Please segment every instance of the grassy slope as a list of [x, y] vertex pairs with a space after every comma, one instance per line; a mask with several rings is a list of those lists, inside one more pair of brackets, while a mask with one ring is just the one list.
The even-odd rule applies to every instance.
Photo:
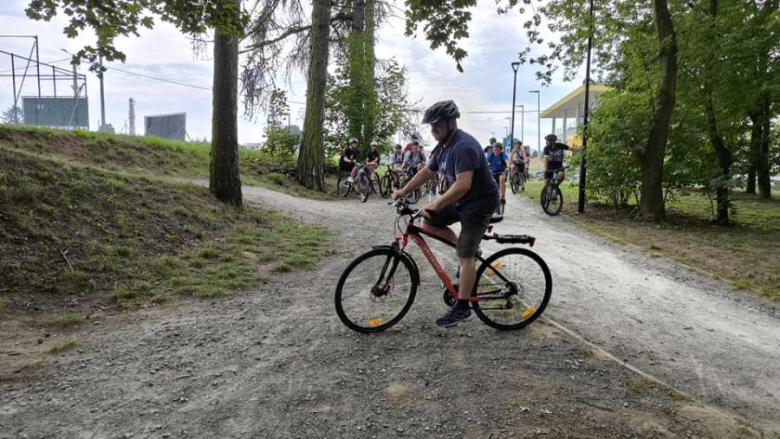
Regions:
[[[127, 169], [152, 172], [168, 170], [174, 175], [180, 168], [197, 169], [198, 159], [183, 149], [181, 153], [161, 149], [171, 146], [115, 144], [108, 138], [99, 138], [91, 145], [60, 145], [70, 140], [38, 130], [29, 139], [21, 132], [2, 129], [0, 136], [0, 310], [29, 308], [46, 310], [76, 303], [81, 305], [115, 303], [129, 305], [151, 301], [164, 302], [176, 295], [215, 296], [229, 294], [255, 284], [271, 273], [309, 266], [326, 254], [327, 232], [323, 229], [306, 226], [272, 212], [248, 209], [236, 210], [216, 202], [205, 188], [108, 170], [83, 163], [98, 163], [113, 167], [120, 156], [127, 158]], [[45, 155], [53, 148], [60, 148], [56, 157]], [[14, 146], [7, 146], [9, 132], [15, 141]], [[136, 148], [132, 153], [120, 148]], [[76, 162], [62, 158], [73, 156]]]
[[[631, 210], [618, 210], [594, 203], [588, 205], [586, 215], [572, 217], [582, 222], [590, 231], [643, 247], [656, 256], [662, 255], [717, 275], [731, 282], [736, 289], [754, 288], [764, 296], [780, 301], [780, 259], [777, 255], [780, 250], [780, 198], [765, 200], [739, 192], [732, 193], [731, 197], [738, 213], [731, 219], [736, 223], [729, 228], [710, 224], [710, 207], [708, 198], [699, 192], [691, 191], [676, 191], [667, 204], [668, 220], [662, 225], [633, 220]], [[576, 211], [577, 187], [566, 181], [561, 187], [565, 200], [563, 213], [573, 215]], [[535, 201], [539, 200], [543, 181], [533, 181], [528, 183], [526, 194]]]
[[[130, 173], [149, 174], [188, 178], [209, 178], [209, 144], [172, 141], [158, 138], [105, 134], [78, 130], [68, 131], [22, 126], [0, 125], [0, 146], [64, 158], [68, 160], [100, 167], [105, 169]], [[309, 190], [297, 184], [284, 174], [273, 171], [292, 164], [280, 162], [258, 150], [240, 149], [241, 180], [246, 184], [261, 186], [296, 196], [320, 199], [334, 199], [331, 195]]]

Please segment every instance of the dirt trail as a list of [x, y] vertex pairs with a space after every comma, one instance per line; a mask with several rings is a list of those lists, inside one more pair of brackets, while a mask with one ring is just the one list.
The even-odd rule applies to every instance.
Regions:
[[[35, 437], [162, 437], [677, 437], [755, 437], [751, 429], [696, 403], [675, 399], [668, 390], [648, 384], [629, 371], [584, 349], [582, 344], [553, 327], [539, 323], [519, 332], [499, 333], [476, 321], [447, 330], [435, 327], [432, 321], [446, 309], [432, 269], [422, 266], [422, 288], [410, 312], [399, 325], [383, 334], [368, 336], [351, 333], [336, 318], [332, 301], [334, 285], [345, 265], [368, 246], [391, 237], [394, 215], [382, 200], [323, 202], [301, 199], [257, 188], [244, 188], [246, 199], [335, 230], [337, 254], [310, 271], [283, 274], [249, 292], [229, 299], [185, 302], [177, 308], [97, 317], [102, 325], [88, 325], [75, 335], [84, 341], [79, 349], [50, 356], [32, 373], [0, 381], [0, 438]], [[644, 360], [650, 351], [658, 368], [650, 372], [672, 377], [695, 394], [696, 373], [690, 373], [685, 351], [672, 363], [666, 351], [689, 349], [668, 344], [638, 343], [650, 320], [655, 303], [611, 297], [611, 289], [641, 292], [645, 276], [657, 287], [674, 285], [694, 291], [708, 283], [630, 250], [624, 251], [565, 225], [554, 229], [532, 215], [511, 217], [519, 205], [509, 204], [510, 218], [501, 230], [534, 232], [541, 238], [537, 248], [553, 269], [556, 282], [550, 314], [627, 358]], [[698, 326], [698, 320], [665, 315], [682, 323], [658, 328], [657, 340], [694, 337], [711, 327], [720, 334], [724, 325]], [[739, 399], [715, 386], [705, 397], [728, 408]], [[566, 267], [581, 254], [587, 254], [588, 266]], [[740, 362], [734, 362], [733, 379], [743, 379]], [[706, 290], [703, 294], [724, 300], [728, 296]], [[608, 268], [622, 263], [620, 277]], [[763, 411], [760, 420], [773, 419]], [[647, 322], [639, 325], [629, 315]], [[632, 272], [644, 277], [632, 280]]]
[[523, 197], [510, 197], [506, 220], [501, 225], [501, 231], [531, 234], [540, 238], [536, 250], [547, 260], [555, 280], [555, 294], [549, 313], [557, 320], [621, 358], [693, 395], [702, 401], [732, 409], [772, 431], [780, 433], [780, 339], [780, 315], [776, 309], [767, 307], [743, 293], [733, 291], [727, 283], [705, 277], [677, 264], [587, 233], [562, 217], [549, 218], [536, 203]]

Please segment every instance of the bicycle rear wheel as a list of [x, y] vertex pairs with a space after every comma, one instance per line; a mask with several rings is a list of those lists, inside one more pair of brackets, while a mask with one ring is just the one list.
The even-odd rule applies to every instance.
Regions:
[[410, 308], [416, 295], [417, 275], [409, 258], [390, 248], [378, 248], [361, 255], [350, 264], [340, 278], [336, 289], [335, 304], [338, 317], [349, 328], [358, 332], [379, 332], [389, 328], [401, 320]]
[[514, 330], [523, 328], [534, 321], [542, 314], [549, 302], [552, 290], [552, 279], [549, 269], [543, 259], [532, 251], [521, 248], [509, 248], [500, 251], [486, 259], [476, 273], [477, 282], [473, 294], [477, 299], [472, 305], [477, 316], [487, 325], [500, 330]]
[[543, 188], [541, 196], [541, 202], [543, 209], [548, 215], [553, 216], [558, 215], [562, 209], [563, 201], [563, 197], [559, 187], [556, 185], [548, 185]]
[[393, 182], [392, 177], [388, 174], [392, 171], [388, 171], [382, 178], [380, 182], [380, 193], [383, 198], [387, 198], [391, 195]]
[[366, 202], [371, 192], [371, 186], [369, 178], [366, 174], [362, 174], [357, 178], [358, 184], [358, 191], [359, 197], [362, 202]]

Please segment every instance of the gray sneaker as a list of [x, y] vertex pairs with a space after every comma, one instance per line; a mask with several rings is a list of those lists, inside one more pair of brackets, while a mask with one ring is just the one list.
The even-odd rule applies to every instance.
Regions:
[[447, 327], [454, 326], [461, 322], [470, 320], [472, 314], [470, 309], [457, 309], [457, 305], [453, 305], [444, 315], [436, 320], [436, 324], [440, 326]]

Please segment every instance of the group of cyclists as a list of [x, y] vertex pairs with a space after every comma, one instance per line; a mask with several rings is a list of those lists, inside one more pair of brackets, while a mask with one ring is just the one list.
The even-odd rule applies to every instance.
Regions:
[[[427, 160], [422, 144], [417, 138], [413, 138], [409, 144], [404, 149], [400, 144], [396, 144], [394, 153], [390, 157], [390, 164], [389, 171], [399, 178], [406, 172], [413, 174], [420, 170], [426, 164]], [[360, 168], [357, 157], [358, 139], [353, 137], [349, 139], [349, 144], [342, 153], [339, 163], [339, 167], [341, 171], [350, 173], [349, 182], [353, 184], [355, 176]], [[376, 170], [382, 161], [378, 149], [378, 142], [372, 141], [370, 145], [370, 150], [366, 156], [364, 164], [369, 175], [370, 181], [376, 181]]]
[[[524, 145], [521, 140], [515, 139], [509, 155], [504, 150], [504, 145], [491, 136], [488, 144], [483, 149], [488, 168], [499, 189], [501, 206], [506, 205], [506, 186], [507, 180], [517, 175], [521, 192], [525, 190], [525, 183], [529, 177], [528, 170], [530, 169], [531, 153], [529, 145]], [[428, 163], [422, 142], [414, 135], [405, 147], [396, 143], [394, 151], [390, 156], [388, 171], [394, 175], [396, 181], [403, 181], [402, 176], [406, 174], [412, 177]], [[543, 154], [544, 175], [545, 185], [548, 184], [553, 172], [557, 172], [559, 182], [564, 180], [563, 158], [565, 151], [571, 149], [568, 145], [558, 142], [556, 134], [550, 134], [545, 137], [546, 144]], [[347, 181], [351, 184], [360, 168], [357, 157], [358, 139], [353, 137], [341, 155], [339, 165], [341, 171], [351, 173]], [[363, 164], [372, 182], [377, 180], [376, 171], [382, 161], [377, 141], [372, 141], [367, 155]]]

